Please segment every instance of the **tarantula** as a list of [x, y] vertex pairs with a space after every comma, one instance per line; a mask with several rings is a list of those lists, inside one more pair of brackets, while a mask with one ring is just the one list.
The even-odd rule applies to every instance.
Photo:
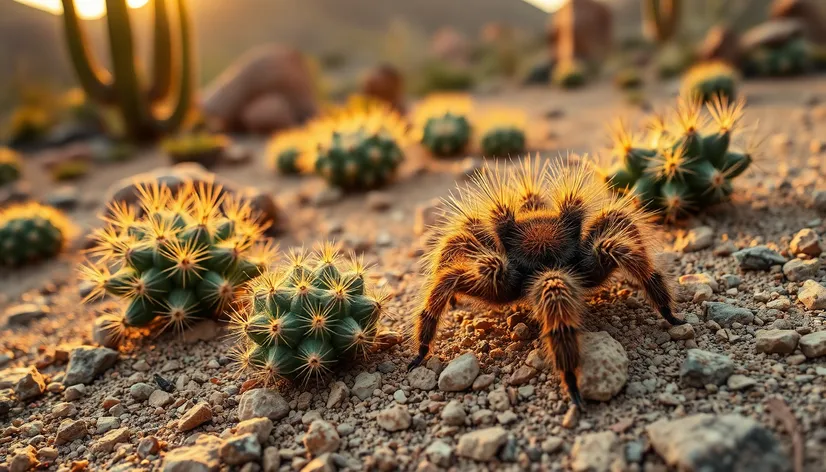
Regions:
[[576, 371], [580, 364], [578, 336], [588, 296], [607, 283], [616, 271], [624, 272], [630, 279], [641, 285], [650, 302], [665, 320], [674, 325], [685, 323], [672, 314], [673, 297], [667, 281], [652, 260], [650, 234], [644, 213], [634, 206], [631, 197], [615, 197], [594, 177], [593, 166], [574, 156], [541, 165], [538, 159], [525, 158], [514, 170], [486, 164], [467, 186], [446, 200], [446, 213], [436, 226], [425, 261], [427, 278], [423, 307], [417, 317], [416, 334], [419, 347], [417, 356], [409, 365], [410, 370], [421, 364], [432, 349], [442, 313], [459, 298], [478, 302], [484, 306], [519, 305], [529, 306], [541, 327], [541, 337], [556, 370], [562, 377], [573, 403], [581, 408], [582, 400], [577, 385]]

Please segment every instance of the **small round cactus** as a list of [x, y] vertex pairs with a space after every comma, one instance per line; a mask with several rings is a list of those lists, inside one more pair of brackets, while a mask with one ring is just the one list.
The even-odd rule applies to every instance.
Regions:
[[21, 177], [21, 160], [19, 154], [8, 148], [0, 147], [0, 186], [16, 181]]
[[367, 356], [371, 351], [375, 343], [379, 320], [385, 308], [387, 297], [373, 294], [367, 287], [365, 268], [361, 261], [352, 256], [349, 264], [342, 263], [335, 245], [325, 243], [312, 256], [301, 250], [290, 251], [287, 262], [251, 281], [242, 299], [244, 308], [234, 316], [234, 330], [237, 334], [237, 361], [241, 370], [249, 372], [265, 386], [281, 378], [302, 383], [323, 378], [339, 363]]
[[269, 167], [278, 172], [285, 175], [295, 175], [300, 173], [300, 158], [304, 147], [308, 138], [303, 130], [287, 130], [279, 133], [272, 137], [268, 142], [266, 154]]
[[716, 61], [714, 62], [704, 63], [693, 67], [686, 73], [682, 80], [682, 95], [688, 97], [697, 97], [705, 103], [714, 100], [716, 96], [723, 97], [730, 101], [734, 101], [736, 97], [736, 91], [738, 79], [738, 74], [736, 70], [728, 64], [723, 62]]
[[567, 89], [573, 89], [583, 86], [586, 82], [586, 75], [584, 66], [578, 60], [571, 60], [569, 61], [563, 61], [556, 65], [553, 70], [552, 79], [557, 86]]
[[28, 203], [9, 207], [0, 211], [0, 266], [19, 266], [55, 257], [61, 252], [69, 238], [71, 226], [67, 217], [54, 208], [34, 203]]
[[603, 167], [604, 180], [617, 192], [632, 194], [640, 205], [649, 210], [660, 213], [668, 222], [701, 210], [707, 206], [727, 201], [733, 192], [732, 180], [743, 173], [753, 161], [754, 150], [735, 151], [733, 143], [744, 108], [743, 100], [732, 102], [720, 97], [705, 105], [714, 125], [706, 126], [709, 117], [704, 114], [702, 103], [696, 99], [680, 99], [671, 127], [660, 117], [654, 118], [648, 143], [644, 143], [621, 126], [616, 127], [614, 135], [613, 165]]
[[39, 106], [29, 105], [20, 107], [14, 111], [11, 118], [9, 142], [12, 147], [29, 145], [44, 138], [48, 132], [52, 121], [50, 114], [47, 110]]
[[486, 119], [479, 126], [480, 146], [485, 157], [515, 157], [525, 152], [527, 143], [526, 134], [526, 119], [524, 115], [515, 111], [491, 112]]
[[90, 251], [92, 261], [81, 266], [81, 274], [95, 286], [86, 300], [93, 300], [107, 293], [124, 301], [121, 324], [111, 324], [122, 328], [147, 326], [159, 317], [164, 320], [163, 329], [171, 327], [180, 332], [197, 319], [221, 314], [234, 302], [243, 284], [260, 274], [273, 254], [272, 247], [261, 239], [264, 228], [256, 222], [249, 207], [227, 196], [218, 185], [202, 183], [197, 186], [190, 183], [174, 196], [168, 187], [155, 185], [139, 187], [140, 197], [139, 208], [119, 203], [112, 205], [106, 218], [107, 226], [95, 232], [97, 243]]
[[466, 150], [471, 140], [472, 132], [472, 125], [470, 119], [472, 103], [469, 97], [462, 95], [433, 95], [424, 100], [416, 112], [416, 121], [420, 136], [420, 141], [433, 155], [441, 157], [457, 156]]
[[226, 149], [229, 144], [229, 139], [225, 135], [206, 133], [208, 132], [194, 132], [177, 136], [169, 137], [162, 141], [161, 146], [163, 150], [171, 159], [173, 163], [190, 162], [195, 162], [200, 164], [207, 168], [211, 168], [218, 164], [223, 156]]
[[627, 66], [617, 71], [614, 77], [614, 85], [621, 90], [638, 90], [644, 85], [643, 78], [638, 68], [631, 66]]
[[387, 105], [376, 100], [351, 101], [351, 105], [328, 113], [308, 126], [308, 133], [312, 136], [310, 145], [300, 158], [300, 168], [306, 172], [313, 172], [321, 176], [332, 186], [348, 191], [364, 191], [381, 187], [394, 179], [403, 160], [407, 136], [407, 124], [401, 116]]

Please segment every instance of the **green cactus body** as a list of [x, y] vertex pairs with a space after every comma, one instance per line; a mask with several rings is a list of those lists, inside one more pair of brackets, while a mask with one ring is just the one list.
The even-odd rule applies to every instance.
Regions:
[[705, 103], [710, 102], [718, 98], [725, 99], [731, 102], [735, 100], [738, 78], [738, 72], [731, 66], [723, 61], [698, 64], [688, 71], [682, 80], [682, 94], [687, 97], [696, 97]]
[[275, 156], [275, 162], [277, 170], [282, 174], [287, 175], [294, 175], [299, 173], [300, 169], [298, 164], [301, 153], [299, 149], [294, 147], [282, 150]]
[[63, 248], [67, 240], [68, 220], [60, 213], [54, 209], [37, 204], [24, 204], [10, 207], [0, 212], [0, 266], [9, 266], [16, 267], [32, 262], [36, 262], [55, 257]]
[[236, 326], [242, 345], [238, 351], [244, 353], [240, 357], [244, 368], [248, 368], [265, 384], [280, 378], [301, 382], [323, 378], [339, 362], [367, 355], [375, 343], [379, 320], [382, 314], [384, 299], [370, 295], [365, 290], [365, 275], [361, 264], [355, 263], [345, 269], [331, 245], [324, 245], [313, 258], [294, 254], [289, 265], [263, 275], [251, 282], [247, 291], [244, 318], [237, 320]]
[[315, 172], [325, 178], [329, 184], [350, 191], [360, 191], [373, 189], [382, 186], [393, 179], [404, 157], [402, 150], [392, 135], [382, 132], [368, 132], [364, 130], [342, 132], [334, 132], [328, 146], [320, 146], [315, 161]]
[[482, 151], [485, 156], [492, 157], [514, 157], [524, 152], [526, 147], [526, 137], [523, 129], [516, 127], [501, 127], [488, 130], [482, 137], [481, 142]]
[[469, 121], [466, 116], [456, 114], [448, 112], [443, 115], [430, 117], [425, 123], [422, 138], [422, 142], [430, 152], [437, 156], [444, 157], [458, 155], [464, 151], [470, 142], [471, 134], [471, 126]]
[[570, 61], [562, 62], [555, 67], [553, 71], [552, 78], [553, 82], [558, 86], [567, 89], [573, 89], [585, 85], [586, 81], [585, 67], [578, 61], [574, 60]]
[[0, 147], [0, 186], [17, 181], [21, 175], [21, 164], [19, 155], [11, 149]]
[[261, 264], [272, 256], [269, 246], [259, 241], [263, 230], [255, 221], [246, 205], [222, 217], [223, 196], [221, 187], [204, 185], [197, 188], [188, 185], [174, 198], [166, 187], [143, 189], [140, 204], [143, 214], [130, 222], [122, 210], [109, 219], [111, 227], [96, 234], [98, 242], [92, 253], [104, 256], [82, 268], [82, 272], [95, 286], [88, 299], [108, 294], [124, 300], [124, 325], [128, 327], [148, 326], [161, 317], [168, 327], [181, 331], [196, 319], [223, 313], [236, 299], [242, 285], [260, 273]]
[[191, 162], [195, 162], [200, 164], [207, 168], [211, 168], [217, 165], [223, 156], [226, 149], [229, 144], [229, 139], [224, 135], [199, 132], [197, 133], [185, 134], [164, 139], [161, 144], [162, 148], [174, 163]]

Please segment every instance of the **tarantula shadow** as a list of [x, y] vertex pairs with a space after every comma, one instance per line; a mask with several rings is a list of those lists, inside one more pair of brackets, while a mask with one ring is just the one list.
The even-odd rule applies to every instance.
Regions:
[[446, 200], [446, 214], [436, 226], [425, 261], [424, 303], [416, 318], [417, 356], [409, 365], [410, 370], [421, 364], [433, 348], [441, 315], [456, 298], [469, 298], [488, 307], [517, 304], [529, 306], [541, 329], [541, 337], [555, 369], [561, 376], [574, 404], [582, 407], [582, 399], [577, 386], [577, 370], [580, 365], [578, 337], [588, 297], [608, 283], [618, 270], [640, 285], [653, 306], [671, 325], [684, 324], [672, 314], [673, 298], [669, 284], [653, 261], [651, 233], [644, 214], [629, 197], [617, 197], [595, 178], [593, 167], [574, 156], [541, 164], [539, 159], [524, 158], [515, 169], [486, 164], [468, 185]]

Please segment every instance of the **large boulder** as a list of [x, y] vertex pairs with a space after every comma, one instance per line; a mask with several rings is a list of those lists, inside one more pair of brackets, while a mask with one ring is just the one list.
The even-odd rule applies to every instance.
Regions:
[[804, 33], [804, 27], [802, 23], [793, 19], [778, 19], [765, 22], [752, 28], [745, 32], [741, 38], [740, 45], [743, 51], [750, 52], [760, 48], [773, 48], [785, 45], [792, 40], [802, 37]]
[[282, 93], [269, 93], [256, 98], [249, 103], [242, 111], [241, 122], [245, 130], [254, 133], [265, 134], [269, 134], [275, 131], [291, 127], [296, 124], [296, 117], [287, 98]]
[[[222, 131], [246, 131], [245, 114], [249, 115], [248, 107], [254, 105], [258, 107], [254, 115], [261, 115], [260, 109], [273, 109], [271, 96], [280, 96], [287, 104], [293, 118], [300, 122], [312, 117], [317, 112], [317, 105], [313, 90], [312, 74], [305, 58], [298, 50], [284, 46], [273, 44], [256, 47], [241, 57], [206, 88], [202, 108], [207, 121], [212, 128]], [[264, 107], [260, 102], [256, 103], [262, 97], [270, 97], [268, 106]], [[273, 112], [267, 116], [270, 121], [277, 121], [273, 117], [285, 115]]]
[[552, 56], [559, 61], [567, 61], [575, 59], [591, 62], [598, 62], [605, 58], [611, 50], [613, 36], [613, 16], [610, 8], [601, 2], [594, 0], [570, 0], [551, 17], [548, 26], [548, 35]]
[[362, 81], [361, 89], [362, 93], [366, 96], [375, 98], [385, 102], [401, 113], [404, 113], [405, 106], [404, 99], [404, 80], [400, 71], [391, 65], [387, 64], [381, 64], [369, 71]]
[[775, 0], [772, 5], [771, 10], [771, 18], [776, 19], [794, 19], [800, 21], [803, 27], [804, 33], [809, 40], [821, 44], [826, 44], [826, 9], [824, 9], [822, 0]]

